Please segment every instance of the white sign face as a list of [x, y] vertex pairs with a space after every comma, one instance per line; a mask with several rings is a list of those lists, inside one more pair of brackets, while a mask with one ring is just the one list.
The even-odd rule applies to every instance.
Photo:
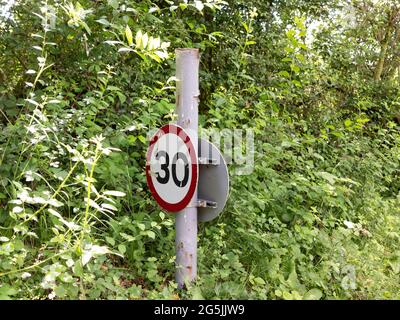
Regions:
[[152, 138], [147, 152], [146, 175], [148, 185], [153, 196], [161, 207], [168, 211], [174, 212], [179, 211], [186, 207], [190, 202], [197, 187], [198, 171], [197, 155], [189, 136], [181, 127], [169, 124], [162, 127]]

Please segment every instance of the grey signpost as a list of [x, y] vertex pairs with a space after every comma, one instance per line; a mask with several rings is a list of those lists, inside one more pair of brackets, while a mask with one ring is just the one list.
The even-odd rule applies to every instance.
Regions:
[[[198, 118], [199, 88], [199, 49], [176, 49], [176, 76], [177, 80], [176, 87], [176, 112], [178, 116], [177, 124], [187, 131], [194, 146], [197, 148], [198, 142]], [[197, 189], [194, 194], [191, 202], [186, 208], [176, 213], [176, 219], [175, 223], [176, 231], [176, 238], [175, 242], [176, 248], [176, 280], [180, 288], [184, 287], [185, 281], [190, 282], [196, 278], [197, 270], [197, 226], [198, 222], [197, 215]]]
[[159, 129], [151, 139], [146, 158], [146, 176], [148, 185], [153, 196], [158, 203], [164, 210], [175, 213], [176, 240], [176, 280], [179, 288], [183, 288], [186, 284], [195, 280], [197, 273], [197, 231], [198, 221], [206, 222], [216, 218], [222, 211], [228, 198], [229, 180], [227, 166], [222, 155], [216, 146], [203, 139], [198, 139], [199, 71], [199, 49], [176, 49], [176, 112], [178, 116], [177, 124], [168, 124]]

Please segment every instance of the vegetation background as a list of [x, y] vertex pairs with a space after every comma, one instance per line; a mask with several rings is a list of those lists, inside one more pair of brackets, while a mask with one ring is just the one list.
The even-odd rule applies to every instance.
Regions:
[[[7, 299], [333, 299], [400, 299], [400, 258], [399, 239], [400, 217], [400, 111], [400, 4], [395, 0], [206, 0], [184, 1], [82, 0], [78, 2], [62, 0], [1, 0], [0, 43], [0, 299]], [[252, 128], [255, 133], [255, 168], [251, 175], [231, 175], [231, 195], [224, 213], [216, 220], [199, 226], [199, 280], [185, 292], [177, 290], [174, 280], [174, 216], [163, 213], [151, 197], [145, 182], [144, 165], [148, 131], [174, 119], [175, 91], [174, 48], [198, 47], [201, 52], [201, 88], [200, 121], [203, 128]]]

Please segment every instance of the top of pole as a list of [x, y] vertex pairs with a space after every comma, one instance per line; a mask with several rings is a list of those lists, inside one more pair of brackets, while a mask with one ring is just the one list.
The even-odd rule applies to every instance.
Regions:
[[199, 49], [197, 48], [177, 48], [176, 47], [175, 52], [182, 51], [198, 52], [199, 54]]
[[177, 48], [176, 50], [175, 48], [175, 53], [178, 57], [179, 54], [185, 54], [196, 55], [196, 58], [199, 59], [200, 57], [200, 52], [198, 48]]

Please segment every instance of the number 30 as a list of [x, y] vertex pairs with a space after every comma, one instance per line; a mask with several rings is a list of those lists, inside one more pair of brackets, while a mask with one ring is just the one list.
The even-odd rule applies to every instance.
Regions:
[[[184, 187], [187, 185], [189, 177], [189, 167], [188, 160], [185, 154], [179, 152], [175, 154], [172, 160], [172, 177], [175, 184], [179, 187]], [[156, 160], [160, 160], [161, 157], [165, 158], [165, 163], [161, 164], [161, 169], [164, 173], [163, 178], [158, 171], [157, 174], [157, 181], [162, 184], [167, 184], [170, 178], [169, 163], [169, 154], [164, 151], [158, 151], [156, 155]], [[184, 176], [182, 180], [179, 180], [176, 173], [176, 164], [179, 159], [183, 160], [184, 166]]]

